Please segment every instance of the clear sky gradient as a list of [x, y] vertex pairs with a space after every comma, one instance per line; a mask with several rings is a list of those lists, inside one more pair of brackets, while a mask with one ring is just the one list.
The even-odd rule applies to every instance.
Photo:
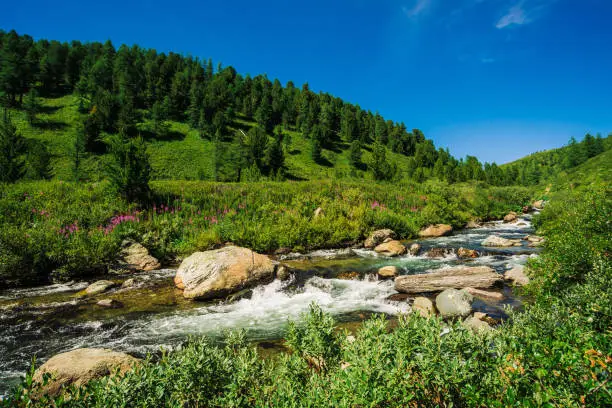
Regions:
[[0, 28], [39, 38], [90, 41], [112, 40], [115, 46], [124, 43], [189, 54], [233, 66], [242, 74], [267, 74], [284, 82], [292, 79], [298, 86], [307, 81], [315, 91], [325, 91], [396, 121], [404, 121], [409, 128], [419, 128], [439, 146], [448, 147], [455, 156], [473, 154], [486, 161], [507, 162], [538, 150], [561, 146], [572, 136], [580, 138], [587, 132], [607, 134], [612, 131], [612, 0], [336, 0], [295, 2], [286, 0], [256, 1], [124, 1], [109, 0], [102, 2], [31, 0], [7, 2], [0, 7]]

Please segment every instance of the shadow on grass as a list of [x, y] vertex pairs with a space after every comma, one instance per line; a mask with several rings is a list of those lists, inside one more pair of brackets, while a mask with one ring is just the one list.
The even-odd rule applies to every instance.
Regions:
[[290, 173], [286, 173], [285, 178], [290, 181], [306, 181], [309, 179], [294, 175]]
[[301, 150], [297, 149], [294, 149], [287, 152], [291, 155], [297, 155], [301, 153]]
[[175, 131], [168, 131], [160, 135], [155, 133], [148, 129], [144, 129], [139, 131], [139, 133], [143, 139], [147, 140], [168, 141], [181, 141], [185, 139], [186, 135], [182, 133]]
[[330, 162], [327, 158], [323, 157], [322, 157], [318, 160], [316, 160], [316, 163], [322, 166], [327, 167], [333, 167], [333, 163]]
[[41, 106], [39, 109], [39, 113], [46, 114], [50, 115], [55, 113], [63, 107], [59, 106]]
[[61, 130], [65, 129], [68, 125], [64, 122], [57, 121], [51, 120], [42, 120], [40, 121], [36, 121], [33, 123], [33, 127], [44, 130], [52, 130], [54, 131]]

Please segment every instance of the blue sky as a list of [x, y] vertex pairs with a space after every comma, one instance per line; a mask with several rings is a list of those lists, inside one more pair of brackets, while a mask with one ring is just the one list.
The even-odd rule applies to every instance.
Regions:
[[116, 46], [125, 43], [194, 55], [233, 65], [240, 73], [265, 73], [284, 82], [292, 80], [299, 85], [307, 81], [313, 90], [328, 92], [397, 121], [404, 121], [409, 128], [420, 128], [440, 146], [447, 147], [457, 156], [473, 154], [484, 160], [503, 163], [532, 152], [565, 144], [571, 136], [581, 137], [587, 132], [607, 134], [612, 131], [612, 32], [610, 25], [612, 2], [605, 0], [352, 0], [293, 2], [284, 0], [264, 1], [108, 1], [100, 2], [31, 0], [4, 4], [0, 16], [0, 28], [29, 34], [35, 37], [61, 40], [104, 41], [110, 38]]

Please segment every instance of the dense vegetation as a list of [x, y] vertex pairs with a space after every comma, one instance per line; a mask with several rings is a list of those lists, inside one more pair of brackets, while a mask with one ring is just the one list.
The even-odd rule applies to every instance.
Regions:
[[415, 314], [400, 318], [397, 328], [390, 330], [383, 317], [376, 317], [365, 323], [353, 340], [334, 330], [334, 320], [314, 306], [302, 321], [291, 326], [285, 342], [289, 352], [273, 359], [262, 360], [240, 333], [230, 335], [224, 346], [215, 346], [205, 339], [193, 339], [181, 350], [163, 354], [157, 362], [149, 362], [123, 378], [113, 377], [98, 380], [54, 400], [30, 400], [35, 393], [30, 374], [4, 405], [11, 406], [131, 407], [136, 406], [210, 407], [245, 406], [479, 406], [494, 407], [525, 406], [602, 407], [612, 405], [610, 386], [612, 303], [609, 282], [612, 277], [612, 227], [610, 223], [612, 208], [609, 186], [601, 185], [572, 192], [564, 191], [554, 197], [536, 222], [548, 239], [545, 251], [530, 265], [532, 284], [527, 288], [536, 301], [521, 312], [511, 312], [511, 318], [493, 333], [475, 335], [458, 323], [445, 323], [436, 318], [424, 319]]
[[[291, 81], [284, 85], [263, 75], [243, 77], [231, 67], [214, 66], [212, 61], [123, 45], [117, 49], [110, 43], [64, 43], [44, 40], [34, 41], [30, 36], [0, 31], [0, 103], [10, 111], [0, 133], [0, 149], [11, 151], [0, 164], [4, 181], [55, 177], [64, 180], [96, 181], [104, 174], [115, 174], [106, 164], [117, 159], [109, 156], [120, 144], [142, 137], [144, 141], [120, 150], [133, 153], [129, 162], [150, 159], [151, 169], [141, 168], [140, 178], [239, 181], [342, 178], [388, 180], [413, 179], [416, 183], [432, 177], [449, 182], [484, 181], [493, 185], [536, 184], [548, 175], [557, 159], [536, 160], [508, 166], [484, 163], [472, 156], [457, 160], [447, 150], [439, 149], [417, 129], [410, 131], [404, 123], [396, 123], [326, 93], [315, 93], [305, 84], [299, 89]], [[610, 146], [600, 138], [587, 137], [588, 151], [570, 160], [561, 159], [566, 170]]]
[[[265, 183], [153, 182], [147, 206], [132, 204], [126, 199], [118, 199], [110, 182], [82, 183], [55, 181], [41, 181], [0, 185], [0, 284], [47, 282], [50, 278], [63, 279], [106, 272], [112, 265], [123, 239], [132, 238], [142, 243], [164, 262], [204, 249], [230, 242], [259, 251], [271, 251], [282, 247], [300, 250], [325, 247], [338, 247], [357, 242], [374, 229], [389, 227], [405, 238], [414, 237], [420, 228], [431, 223], [445, 222], [458, 227], [475, 218], [490, 219], [499, 217], [511, 210], [518, 210], [530, 200], [531, 192], [521, 187], [489, 187], [469, 184], [449, 186], [435, 182], [423, 184], [402, 183], [397, 185], [336, 182], [269, 182]], [[314, 213], [318, 207], [323, 208], [324, 216], [315, 218]]]

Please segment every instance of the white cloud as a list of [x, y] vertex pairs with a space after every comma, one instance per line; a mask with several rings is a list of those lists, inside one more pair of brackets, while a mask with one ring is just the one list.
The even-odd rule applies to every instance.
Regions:
[[410, 8], [405, 6], [402, 7], [402, 10], [407, 16], [411, 18], [415, 17], [419, 15], [427, 9], [431, 4], [432, 0], [416, 0], [416, 2], [413, 7]]
[[521, 2], [510, 8], [508, 12], [496, 23], [496, 28], [501, 29], [505, 28], [512, 25], [521, 25], [529, 23], [530, 19], [528, 18], [526, 10], [523, 6], [523, 2]]

